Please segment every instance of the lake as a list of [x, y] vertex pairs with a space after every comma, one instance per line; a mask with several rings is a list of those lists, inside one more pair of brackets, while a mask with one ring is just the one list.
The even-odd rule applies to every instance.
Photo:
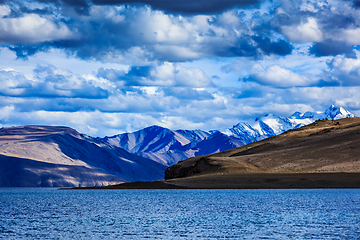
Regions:
[[233, 239], [360, 239], [360, 189], [318, 189], [264, 190], [58, 190], [54, 188], [0, 188], [0, 238], [5, 239], [140, 239], [220, 239], [228, 238]]

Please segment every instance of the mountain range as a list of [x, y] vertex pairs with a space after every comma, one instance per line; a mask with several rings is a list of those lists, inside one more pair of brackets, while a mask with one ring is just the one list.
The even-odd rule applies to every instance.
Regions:
[[135, 182], [105, 187], [115, 189], [167, 189], [171, 188], [186, 189], [242, 189], [247, 188], [254, 189], [309, 188], [360, 188], [360, 118], [355, 117], [335, 120], [318, 120], [311, 124], [295, 129], [290, 130], [279, 135], [222, 152], [190, 158], [180, 162], [168, 168], [165, 172], [165, 180], [149, 182]]
[[138, 181], [151, 181], [164, 179], [164, 172], [169, 167], [184, 159], [220, 152], [235, 148], [276, 135], [290, 129], [295, 129], [319, 119], [326, 118], [331, 120], [355, 116], [342, 108], [332, 106], [324, 112], [307, 112], [302, 114], [297, 112], [286, 118], [269, 114], [261, 118], [255, 119], [253, 123], [241, 122], [229, 129], [212, 131], [192, 130], [179, 130], [175, 131], [157, 126], [152, 126], [133, 133], [127, 133], [105, 138], [93, 138], [68, 127], [56, 126], [36, 126], [8, 127], [0, 129], [0, 186], [12, 187], [16, 186], [29, 187], [45, 186], [52, 187], [72, 187], [101, 186]]
[[129, 152], [143, 157], [148, 158], [167, 166], [171, 166], [182, 160], [193, 157], [219, 152], [238, 147], [270, 137], [280, 134], [288, 130], [298, 128], [312, 123], [317, 120], [322, 119], [336, 120], [341, 118], [354, 117], [352, 113], [343, 108], [332, 105], [326, 111], [308, 112], [303, 113], [297, 112], [288, 117], [277, 116], [272, 114], [268, 114], [261, 118], [257, 118], [252, 122], [240, 122], [232, 127], [227, 129], [210, 131], [196, 130], [172, 130], [158, 126], [153, 126], [131, 133], [125, 133], [109, 137], [101, 138], [99, 140], [114, 146], [122, 148]]

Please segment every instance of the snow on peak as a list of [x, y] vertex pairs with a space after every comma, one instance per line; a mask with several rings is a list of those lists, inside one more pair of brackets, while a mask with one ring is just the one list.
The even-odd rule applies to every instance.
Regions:
[[312, 112], [308, 111], [301, 115], [302, 119], [304, 119], [311, 118], [311, 119], [315, 118], [318, 114], [317, 112]]
[[324, 116], [324, 118], [328, 118], [330, 120], [335, 120], [348, 117], [354, 117], [354, 114], [346, 110], [342, 107], [339, 107], [332, 105], [325, 111]]
[[259, 120], [261, 121], [271, 128], [276, 135], [288, 130], [292, 128], [292, 124], [289, 120], [288, 118], [277, 116], [272, 114], [268, 114], [264, 117]]
[[276, 135], [284, 132], [291, 129], [298, 128], [310, 124], [315, 121], [319, 119], [327, 118], [331, 120], [334, 120], [347, 117], [354, 117], [354, 115], [348, 111], [341, 107], [337, 107], [332, 105], [329, 109], [324, 112], [315, 112], [308, 111], [304, 113], [296, 112], [287, 118], [285, 117], [277, 116], [273, 114], [267, 114], [260, 118], [256, 118], [252, 124], [245, 122], [240, 122], [236, 125], [231, 128], [221, 131], [223, 133], [230, 136], [233, 136], [242, 140], [247, 143], [263, 139], [267, 137]]
[[297, 111], [297, 112], [294, 113], [288, 118], [293, 119], [301, 119], [303, 114], [301, 114], [301, 113]]

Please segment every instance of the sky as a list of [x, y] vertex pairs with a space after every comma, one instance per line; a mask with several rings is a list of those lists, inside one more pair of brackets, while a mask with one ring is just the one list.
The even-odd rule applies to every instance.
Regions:
[[135, 131], [153, 125], [158, 125], [172, 129], [197, 129], [208, 130], [229, 128], [241, 121], [249, 121], [269, 113], [286, 117], [297, 111], [301, 112], [326, 110], [332, 104], [343, 107], [360, 117], [360, 0], [301, 1], [273, 0], [108, 0], [0, 0], [0, 126], [45, 125], [59, 125], [72, 127], [85, 134], [100, 137]]

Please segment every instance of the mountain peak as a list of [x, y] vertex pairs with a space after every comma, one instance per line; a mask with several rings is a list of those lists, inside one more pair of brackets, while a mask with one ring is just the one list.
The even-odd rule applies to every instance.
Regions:
[[328, 118], [330, 120], [337, 120], [342, 118], [353, 117], [354, 117], [354, 114], [346, 110], [342, 107], [334, 106], [336, 105], [331, 105], [325, 112], [324, 114], [324, 118]]
[[158, 125], [153, 125], [145, 128], [147, 130], [162, 130], [167, 129]]
[[301, 118], [303, 114], [297, 111], [296, 112], [292, 114], [289, 118], [292, 119], [296, 119], [294, 118], [300, 119]]

